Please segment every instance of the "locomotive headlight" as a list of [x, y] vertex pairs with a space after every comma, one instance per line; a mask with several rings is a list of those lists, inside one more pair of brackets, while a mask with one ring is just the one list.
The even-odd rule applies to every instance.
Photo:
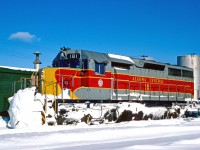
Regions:
[[60, 54], [60, 58], [61, 56], [62, 58], [66, 56], [65, 55], [63, 52]]

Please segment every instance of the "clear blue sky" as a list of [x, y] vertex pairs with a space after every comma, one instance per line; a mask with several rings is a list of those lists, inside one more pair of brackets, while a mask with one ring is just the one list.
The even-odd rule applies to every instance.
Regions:
[[60, 47], [69, 47], [73, 49], [82, 49], [100, 52], [117, 54], [136, 57], [143, 55], [147, 55], [161, 62], [176, 64], [176, 57], [180, 55], [187, 55], [193, 53], [200, 55], [200, 0], [0, 0], [0, 65], [9, 66], [32, 68], [35, 57], [32, 52], [39, 51], [42, 53], [41, 57], [42, 67], [50, 66], [53, 59], [59, 51]]

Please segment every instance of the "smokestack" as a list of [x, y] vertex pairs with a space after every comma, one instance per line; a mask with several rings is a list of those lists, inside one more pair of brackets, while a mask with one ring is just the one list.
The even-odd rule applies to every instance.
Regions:
[[41, 53], [37, 51], [38, 52], [33, 53], [36, 55], [36, 60], [32, 63], [34, 63], [34, 70], [35, 68], [38, 72], [39, 71], [41, 62], [39, 59], [39, 56]]

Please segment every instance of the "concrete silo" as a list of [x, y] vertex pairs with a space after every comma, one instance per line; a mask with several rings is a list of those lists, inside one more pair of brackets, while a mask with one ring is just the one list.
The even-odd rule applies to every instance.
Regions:
[[179, 66], [183, 66], [191, 68], [195, 71], [193, 71], [194, 79], [194, 99], [199, 99], [200, 97], [200, 56], [194, 55], [187, 55], [185, 56], [178, 56], [177, 59], [177, 63]]

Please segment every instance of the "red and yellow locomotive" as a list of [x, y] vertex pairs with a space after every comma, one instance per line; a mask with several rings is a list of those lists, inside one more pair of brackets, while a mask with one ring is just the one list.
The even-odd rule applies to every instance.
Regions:
[[193, 98], [194, 92], [193, 70], [189, 68], [178, 66], [142, 59], [137, 59], [130, 57], [112, 54], [108, 54], [82, 50], [73, 50], [63, 47], [54, 60], [51, 68], [44, 68], [40, 70], [40, 92], [44, 94], [50, 94], [54, 95], [56, 99], [61, 99], [73, 101], [73, 100], [84, 101], [102, 101], [106, 102], [127, 101], [148, 101], [171, 102], [181, 102]]

